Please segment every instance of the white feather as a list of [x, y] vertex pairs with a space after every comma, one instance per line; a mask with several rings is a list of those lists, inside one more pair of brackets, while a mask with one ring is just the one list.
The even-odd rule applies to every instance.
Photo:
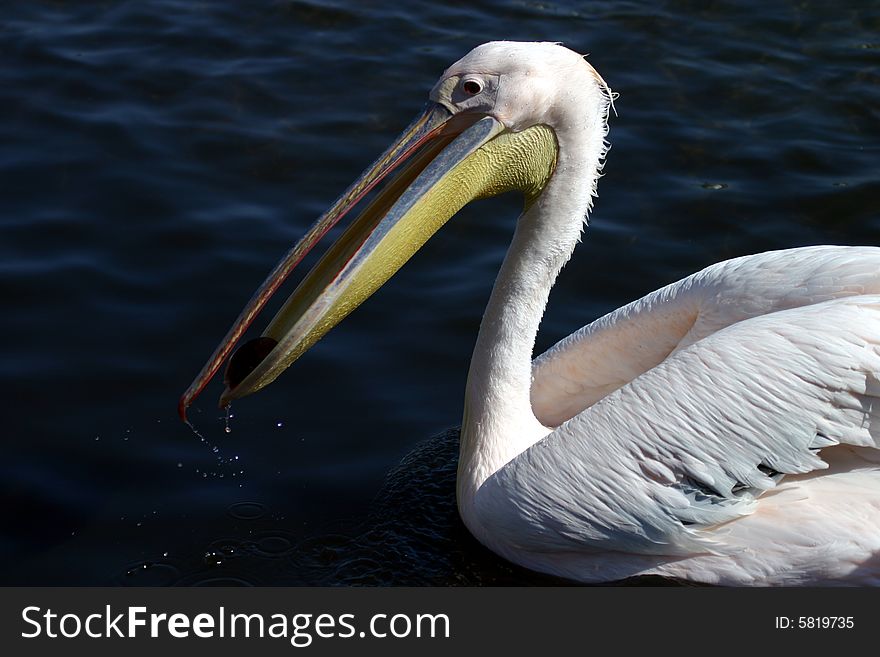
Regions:
[[557, 168], [538, 200], [521, 216], [481, 324], [468, 379], [458, 478], [458, 500], [462, 519], [475, 536], [494, 551], [526, 567], [583, 581], [605, 581], [638, 574], [657, 574], [727, 584], [879, 583], [880, 571], [880, 248], [815, 247], [759, 254], [720, 263], [629, 304], [574, 333], [531, 363], [534, 341], [551, 286], [578, 241], [601, 167], [611, 94], [596, 72], [578, 56], [558, 45], [495, 43], [482, 46], [451, 67], [445, 75], [490, 73], [499, 79], [496, 105], [483, 109], [513, 130], [544, 122], [555, 131], [559, 147]]

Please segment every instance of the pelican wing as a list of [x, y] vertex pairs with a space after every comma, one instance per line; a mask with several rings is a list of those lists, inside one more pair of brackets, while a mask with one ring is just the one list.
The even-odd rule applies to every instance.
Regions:
[[762, 253], [720, 262], [677, 282], [670, 284], [599, 319], [567, 337], [536, 359], [533, 364], [532, 403], [535, 414], [546, 426], [558, 426], [597, 401], [660, 363], [672, 353], [696, 342], [723, 328], [752, 317], [848, 296], [880, 293], [880, 248], [862, 247], [817, 246]]
[[785, 475], [826, 469], [819, 450], [839, 443], [876, 449], [880, 444], [880, 296], [855, 296], [756, 317], [729, 326], [674, 352], [668, 359], [609, 394], [522, 453], [488, 479], [477, 495], [477, 508], [492, 514], [494, 527], [522, 549], [540, 551], [590, 548], [665, 555], [724, 551], [708, 529], [752, 512], [758, 499]]

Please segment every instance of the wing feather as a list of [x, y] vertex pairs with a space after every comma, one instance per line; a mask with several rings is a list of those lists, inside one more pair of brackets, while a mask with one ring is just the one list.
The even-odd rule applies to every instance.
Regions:
[[658, 290], [603, 317], [575, 332], [535, 359], [533, 366], [532, 405], [536, 416], [547, 426], [558, 426], [603, 397], [659, 364], [670, 355], [726, 327], [753, 317], [850, 296], [880, 294], [880, 248], [862, 247], [817, 246], [762, 253], [721, 262]]
[[880, 438], [880, 295], [838, 299], [750, 318], [717, 331], [673, 353], [668, 359], [606, 396], [565, 423], [496, 472], [477, 493], [477, 508], [491, 515], [493, 525], [507, 542], [536, 551], [576, 549], [615, 550], [648, 554], [724, 553], [717, 526], [752, 512], [764, 492], [775, 487], [781, 476], [809, 473], [827, 468], [819, 449], [840, 443], [878, 449]]

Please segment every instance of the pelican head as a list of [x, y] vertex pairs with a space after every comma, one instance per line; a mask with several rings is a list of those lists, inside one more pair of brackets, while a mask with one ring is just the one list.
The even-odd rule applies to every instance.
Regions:
[[[218, 370], [261, 309], [300, 260], [354, 206], [384, 178], [388, 181], [294, 290], [261, 336], [242, 345], [228, 362], [221, 406], [265, 387], [390, 278], [442, 225], [470, 201], [514, 190], [522, 191], [527, 208], [536, 203], [562, 163], [567, 150], [579, 150], [585, 140], [604, 137], [610, 94], [600, 76], [580, 55], [559, 45], [550, 43], [491, 42], [477, 47], [445, 71], [431, 91], [426, 109], [325, 213], [279, 263], [253, 297], [180, 401], [181, 416]], [[592, 188], [574, 194], [589, 198]]]

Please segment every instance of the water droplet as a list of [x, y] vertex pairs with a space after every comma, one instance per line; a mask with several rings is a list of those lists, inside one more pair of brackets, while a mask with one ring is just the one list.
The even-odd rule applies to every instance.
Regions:
[[143, 586], [154, 586], [167, 585], [171, 584], [179, 579], [180, 575], [179, 571], [171, 564], [155, 563], [147, 561], [130, 566], [124, 572], [125, 577], [134, 580], [125, 582], [126, 585]]
[[231, 408], [231, 404], [227, 404], [225, 407], [225, 431], [228, 435], [232, 430], [230, 424], [230, 420], [232, 417]]
[[211, 566], [220, 566], [223, 564], [223, 560], [222, 556], [217, 551], [211, 550], [205, 553], [204, 558], [206, 565]]
[[224, 564], [227, 559], [238, 556], [238, 552], [234, 546], [226, 544], [205, 552], [204, 559], [207, 566], [220, 566]]

